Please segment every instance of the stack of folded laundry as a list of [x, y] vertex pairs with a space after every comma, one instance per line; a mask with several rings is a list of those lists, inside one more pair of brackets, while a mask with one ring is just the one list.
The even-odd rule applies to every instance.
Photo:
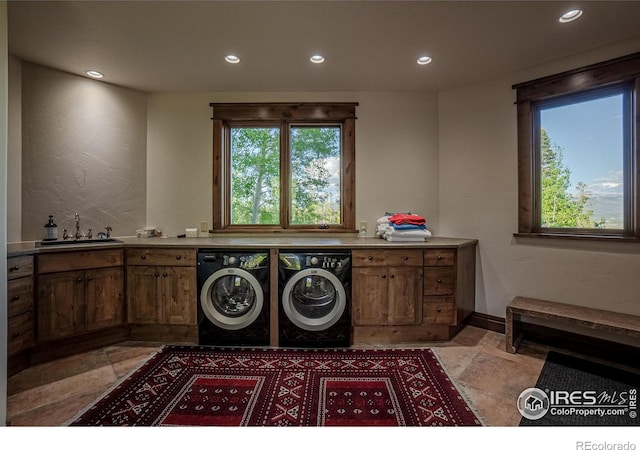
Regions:
[[391, 214], [387, 213], [386, 215], [377, 220], [376, 229], [376, 234], [382, 238], [389, 241], [404, 242], [413, 242], [424, 241], [431, 237], [431, 232], [427, 229], [425, 218], [416, 214], [408, 213], [399, 213]]

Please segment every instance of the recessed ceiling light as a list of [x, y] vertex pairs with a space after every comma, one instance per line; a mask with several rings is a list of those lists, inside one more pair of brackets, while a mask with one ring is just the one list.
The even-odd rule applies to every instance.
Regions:
[[426, 65], [432, 62], [432, 58], [428, 56], [422, 56], [417, 59], [417, 63], [420, 65]]
[[225, 56], [225, 61], [232, 64], [236, 64], [240, 62], [240, 58], [238, 56], [230, 54], [230, 55]]
[[569, 11], [565, 13], [559, 18], [559, 22], [562, 23], [567, 23], [575, 20], [579, 18], [583, 13], [584, 12], [580, 9], [575, 9]]
[[310, 57], [310, 61], [316, 64], [320, 64], [324, 62], [325, 60], [325, 58], [321, 55], [320, 55], [317, 54]]
[[100, 79], [104, 77], [104, 74], [96, 70], [87, 70], [85, 73], [89, 76], [93, 78]]

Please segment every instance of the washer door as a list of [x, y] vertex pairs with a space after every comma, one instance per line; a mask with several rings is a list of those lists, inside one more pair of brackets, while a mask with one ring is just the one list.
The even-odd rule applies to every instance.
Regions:
[[216, 271], [204, 282], [200, 294], [200, 301], [202, 309], [207, 318], [215, 325], [221, 328], [229, 330], [238, 330], [246, 327], [253, 323], [261, 313], [264, 299], [262, 289], [259, 282], [252, 274], [245, 270], [236, 268], [227, 268]]
[[335, 275], [328, 271], [321, 269], [305, 269], [295, 274], [285, 285], [282, 296], [282, 304], [285, 314], [292, 323], [302, 329], [310, 331], [319, 331], [328, 329], [340, 319], [346, 307], [346, 295], [343, 285]]

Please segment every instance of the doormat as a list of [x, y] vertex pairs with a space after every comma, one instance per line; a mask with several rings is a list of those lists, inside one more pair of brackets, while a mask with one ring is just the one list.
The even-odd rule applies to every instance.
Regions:
[[479, 426], [481, 422], [455, 386], [433, 352], [428, 349], [386, 350], [326, 349], [320, 350], [253, 348], [231, 349], [191, 346], [166, 346], [138, 369], [72, 420], [69, 426], [383, 426]]
[[640, 386], [640, 375], [571, 356], [551, 351], [548, 355], [535, 388], [525, 390], [518, 400], [518, 408], [523, 416], [519, 426], [639, 426], [638, 409], [638, 390]]

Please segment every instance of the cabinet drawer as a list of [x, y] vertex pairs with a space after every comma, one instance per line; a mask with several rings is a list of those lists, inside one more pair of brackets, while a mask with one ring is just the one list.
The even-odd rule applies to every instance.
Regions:
[[368, 250], [352, 250], [352, 264], [355, 267], [385, 266], [423, 266], [423, 261], [422, 250], [418, 249], [396, 250], [389, 250], [372, 249]]
[[424, 273], [424, 295], [450, 295], [455, 293], [455, 272], [454, 268], [425, 268]]
[[12, 317], [19, 314], [33, 309], [34, 305], [34, 287], [33, 276], [8, 281], [7, 297], [8, 309], [8, 317]]
[[108, 250], [97, 250], [73, 252], [65, 252], [45, 254], [38, 255], [38, 274], [51, 273], [78, 270], [94, 269], [98, 268], [120, 266], [124, 265], [124, 254], [122, 249], [110, 249]]
[[453, 249], [429, 249], [424, 251], [424, 266], [454, 266], [455, 260], [455, 255], [456, 251]]
[[27, 276], [33, 275], [33, 256], [27, 255], [29, 256], [20, 256], [12, 257], [8, 258], [7, 262], [8, 278], [10, 280]]
[[149, 265], [176, 266], [196, 266], [196, 253], [194, 249], [182, 248], [177, 249], [171, 248], [133, 248], [126, 251], [127, 264], [132, 265], [151, 266]]
[[424, 297], [423, 306], [423, 315], [422, 320], [423, 324], [432, 324], [455, 325], [455, 297]]
[[8, 355], [10, 356], [15, 354], [26, 348], [33, 346], [35, 342], [34, 325], [34, 315], [32, 311], [8, 319], [8, 328], [7, 351]]

